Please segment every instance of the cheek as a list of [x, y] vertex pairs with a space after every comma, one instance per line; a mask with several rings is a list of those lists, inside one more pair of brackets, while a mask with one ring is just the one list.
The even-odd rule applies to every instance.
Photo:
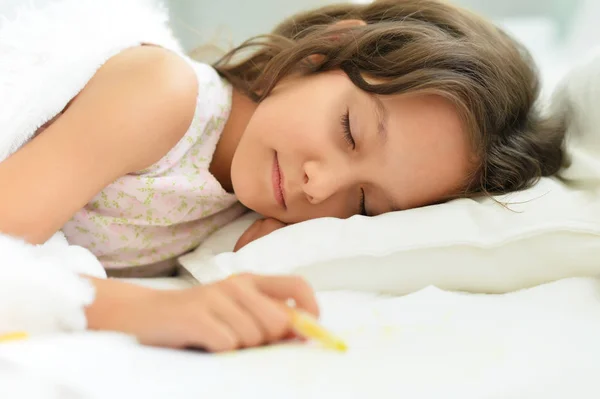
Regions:
[[469, 161], [469, 155], [464, 149], [456, 148], [454, 153], [447, 150], [452, 147], [448, 145], [448, 148], [437, 151], [421, 151], [422, 157], [419, 159], [412, 159], [412, 167], [409, 168], [413, 173], [407, 178], [410, 182], [410, 187], [412, 187], [412, 202], [411, 207], [426, 205], [444, 200], [449, 196], [453, 196], [463, 185], [471, 169], [471, 165]]
[[260, 119], [261, 129], [264, 134], [268, 135], [270, 140], [286, 143], [301, 144], [305, 142], [307, 138], [318, 135], [323, 129], [322, 113], [309, 106], [306, 106], [306, 102], [299, 101], [285, 101], [264, 109]]
[[271, 142], [280, 145], [304, 146], [310, 144], [322, 146], [323, 140], [330, 141], [332, 131], [339, 122], [345, 109], [343, 104], [343, 91], [339, 88], [324, 84], [311, 84], [297, 86], [286, 92], [279, 93], [267, 98], [259, 107], [256, 114], [256, 124], [262, 135]]

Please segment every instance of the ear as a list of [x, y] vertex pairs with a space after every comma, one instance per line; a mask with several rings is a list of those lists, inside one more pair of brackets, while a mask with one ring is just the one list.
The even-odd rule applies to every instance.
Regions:
[[[368, 25], [365, 21], [358, 19], [344, 19], [346, 20], [341, 20], [334, 23], [329, 26], [328, 30], [333, 30], [343, 28], [347, 28]], [[324, 56], [320, 54], [314, 54], [306, 58], [311, 62], [316, 65], [320, 64], [323, 60]], [[333, 42], [339, 40], [339, 34], [334, 34], [330, 37]]]

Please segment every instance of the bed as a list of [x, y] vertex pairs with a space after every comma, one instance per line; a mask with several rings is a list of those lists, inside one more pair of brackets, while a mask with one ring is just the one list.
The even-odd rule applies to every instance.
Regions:
[[[343, 397], [352, 398], [374, 397], [511, 399], [598, 398], [597, 363], [600, 356], [600, 281], [595, 277], [600, 271], [600, 201], [589, 195], [546, 196], [549, 187], [557, 193], [559, 181], [547, 180], [532, 193], [547, 207], [527, 208], [531, 202], [524, 201], [510, 217], [479, 201], [457, 202], [447, 206], [404, 213], [403, 221], [421, 220], [438, 221], [441, 214], [455, 215], [462, 224], [447, 222], [452, 229], [421, 230], [421, 249], [409, 242], [402, 248], [381, 247], [382, 236], [364, 234], [364, 223], [382, 223], [355, 219], [340, 225], [325, 220], [268, 236], [236, 254], [230, 252], [239, 229], [225, 229], [191, 255], [181, 258], [182, 277], [130, 281], [162, 289], [180, 289], [222, 278], [232, 271], [302, 273], [316, 286], [323, 313], [322, 323], [346, 340], [350, 348], [345, 354], [326, 350], [313, 343], [286, 342], [279, 345], [216, 355], [196, 351], [168, 350], [139, 346], [133, 338], [117, 334], [85, 332], [56, 334], [0, 344], [0, 398], [195, 398], [207, 396], [222, 398], [256, 397], [313, 398]], [[578, 125], [578, 129], [595, 133], [593, 90], [581, 90], [600, 86], [580, 71], [566, 91], [584, 94], [570, 98], [589, 122]], [[596, 184], [600, 175], [598, 135], [586, 136], [572, 175]], [[349, 236], [355, 231], [362, 231], [362, 256], [356, 256], [357, 244], [339, 248], [327, 238], [333, 230]], [[553, 216], [554, 235], [530, 228]], [[309, 254], [283, 245], [293, 237], [315, 251]], [[600, 57], [586, 68], [595, 77], [600, 65]], [[493, 228], [506, 225], [530, 230], [512, 231]], [[277, 251], [283, 248], [290, 259], [283, 263]], [[406, 240], [415, 239], [416, 231], [404, 231]], [[315, 262], [317, 249], [329, 255]], [[506, 216], [527, 222], [504, 223]], [[556, 203], [562, 204], [562, 212], [552, 211]], [[545, 70], [554, 80], [559, 72]], [[440, 240], [435, 245], [430, 242], [435, 233]], [[391, 223], [399, 234], [400, 221]], [[455, 240], [443, 240], [442, 234]]]

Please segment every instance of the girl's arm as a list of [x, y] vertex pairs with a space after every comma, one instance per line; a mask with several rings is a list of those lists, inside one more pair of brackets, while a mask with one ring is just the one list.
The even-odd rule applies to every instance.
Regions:
[[263, 276], [246, 274], [236, 276], [212, 284], [181, 290], [167, 291], [155, 290], [114, 280], [93, 280], [96, 288], [96, 302], [86, 310], [89, 329], [120, 331], [134, 335], [144, 344], [176, 348], [191, 347], [202, 348], [212, 351], [222, 351], [245, 347], [251, 347], [280, 340], [294, 334], [290, 315], [286, 303], [291, 298], [298, 307], [318, 316], [318, 307], [312, 290], [303, 279], [291, 276]]

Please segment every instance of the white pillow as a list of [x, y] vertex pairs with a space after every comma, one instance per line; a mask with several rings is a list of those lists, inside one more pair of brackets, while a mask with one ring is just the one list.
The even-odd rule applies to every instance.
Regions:
[[[596, 56], [571, 72], [563, 82], [554, 101], [554, 112], [571, 112], [569, 132], [574, 138], [571, 149], [575, 164], [565, 173], [569, 178], [578, 180], [582, 185], [566, 184], [555, 178], [545, 178], [529, 190], [496, 198], [510, 204], [507, 209], [490, 199], [462, 199], [439, 205], [367, 218], [358, 216], [347, 220], [319, 219], [284, 228], [250, 244], [237, 253], [230, 252], [236, 240], [257, 216], [250, 215], [235, 222], [201, 245], [197, 251], [180, 258], [181, 265], [202, 283], [217, 280], [231, 274], [245, 271], [270, 274], [299, 274], [306, 277], [317, 290], [342, 289], [362, 290], [404, 295], [432, 284], [447, 290], [495, 293], [507, 292], [567, 277], [600, 275], [600, 160], [598, 123], [594, 123], [595, 106], [600, 103], [600, 57]], [[215, 242], [220, 242], [221, 250], [215, 250]]]

